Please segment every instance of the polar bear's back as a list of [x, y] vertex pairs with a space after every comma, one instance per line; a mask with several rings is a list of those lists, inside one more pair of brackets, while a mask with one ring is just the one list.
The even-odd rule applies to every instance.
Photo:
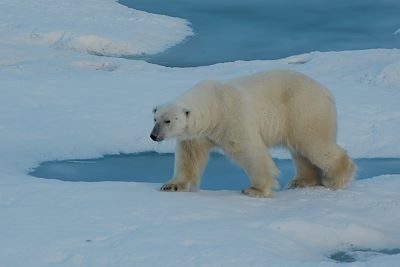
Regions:
[[321, 84], [301, 73], [289, 70], [278, 70], [276, 71], [264, 72], [232, 80], [228, 83], [237, 88], [247, 91], [252, 95], [256, 95], [257, 97], [264, 96], [270, 99], [275, 97], [286, 98], [281, 100], [289, 100], [290, 96], [303, 96], [314, 98], [313, 96], [318, 99], [323, 95], [328, 96], [332, 98], [328, 90]]
[[305, 136], [310, 135], [310, 131], [323, 131], [320, 136], [323, 136], [330, 140], [336, 140], [336, 111], [333, 97], [327, 89], [321, 84], [303, 74], [293, 71], [284, 70], [282, 71], [274, 71], [261, 73], [233, 80], [228, 83], [243, 92], [250, 103], [260, 126], [266, 129], [261, 132], [271, 133], [271, 128], [275, 129], [273, 135], [266, 136], [267, 140], [275, 140], [271, 143], [279, 143], [281, 135], [292, 135], [299, 138], [304, 139]]

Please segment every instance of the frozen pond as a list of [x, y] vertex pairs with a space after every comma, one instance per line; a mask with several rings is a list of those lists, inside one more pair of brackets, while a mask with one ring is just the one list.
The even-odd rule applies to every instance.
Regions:
[[400, 0], [338, 0], [334, 1], [324, 0], [251, 0], [247, 1], [235, 0], [225, 1], [167, 0], [119, 0], [120, 3], [133, 8], [149, 12], [187, 19], [192, 24], [195, 34], [184, 42], [160, 54], [142, 58], [149, 62], [166, 66], [173, 66], [182, 67], [208, 65], [221, 62], [240, 60], [275, 59], [313, 51], [332, 51], [353, 50], [373, 48], [399, 48], [400, 38], [393, 33], [400, 27]]
[[[145, 153], [114, 155], [109, 155], [101, 158], [84, 160], [72, 160], [45, 162], [30, 173], [33, 176], [50, 179], [57, 179], [67, 181], [85, 181], [89, 182], [108, 181], [123, 181], [140, 182], [163, 183], [167, 181], [173, 174], [174, 154], [160, 154], [152, 152]], [[211, 157], [202, 180], [201, 188], [211, 190], [240, 190], [249, 186], [249, 180], [242, 170], [223, 155], [213, 153]], [[355, 159], [358, 168], [357, 179], [363, 179], [385, 174], [400, 174], [400, 159], [382, 158], [375, 159]], [[274, 159], [281, 172], [279, 180], [282, 189], [285, 187], [289, 181], [294, 175], [294, 167], [291, 159]]]

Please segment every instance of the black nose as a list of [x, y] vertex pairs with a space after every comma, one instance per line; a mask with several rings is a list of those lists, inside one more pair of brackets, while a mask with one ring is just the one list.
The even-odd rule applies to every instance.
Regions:
[[153, 134], [151, 134], [150, 137], [153, 141], [157, 141], [157, 136]]

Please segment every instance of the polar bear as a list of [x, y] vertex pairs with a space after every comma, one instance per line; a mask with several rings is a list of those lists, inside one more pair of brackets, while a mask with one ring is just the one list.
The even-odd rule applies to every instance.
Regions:
[[177, 138], [174, 177], [161, 187], [161, 191], [198, 191], [201, 176], [208, 160], [209, 151], [214, 147], [220, 148], [234, 161], [244, 169], [251, 181], [251, 187], [241, 192], [252, 197], [271, 197], [278, 184], [276, 178], [279, 172], [267, 149], [276, 146], [283, 146], [289, 149], [296, 165], [297, 174], [288, 187], [291, 188], [321, 185], [333, 189], [343, 188], [349, 183], [355, 170], [355, 165], [346, 153], [336, 142], [336, 110], [333, 97], [324, 86], [303, 74], [294, 71], [282, 70], [261, 73], [228, 81], [207, 81], [201, 82], [185, 93], [170, 102], [153, 109], [155, 124], [150, 136], [153, 140], [158, 142], [170, 138]]

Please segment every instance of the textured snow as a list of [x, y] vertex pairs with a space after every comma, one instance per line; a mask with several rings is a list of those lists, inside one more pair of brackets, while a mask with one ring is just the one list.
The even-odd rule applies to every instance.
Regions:
[[157, 53], [181, 41], [193, 33], [186, 20], [146, 13], [141, 11], [130, 9], [111, 0], [86, 0], [52, 1], [48, 0], [32, 1], [24, 1], [2, 0], [0, 4], [0, 39], [2, 43], [15, 44], [15, 43], [37, 45], [62, 49], [66, 49], [98, 55], [113, 56], [128, 56]]
[[[5, 1], [0, 2], [0, 230], [0, 266], [289, 266], [335, 266], [339, 264], [328, 258], [330, 254], [355, 247], [379, 249], [400, 247], [400, 175], [387, 175], [355, 182], [346, 190], [332, 191], [322, 188], [282, 191], [272, 199], [252, 199], [231, 191], [203, 191], [196, 193], [164, 193], [157, 190], [160, 185], [122, 182], [77, 183], [38, 179], [27, 175], [28, 171], [44, 160], [87, 158], [122, 152], [128, 153], [152, 150], [161, 152], [172, 151], [174, 143], [155, 144], [148, 137], [152, 124], [152, 107], [181, 93], [201, 79], [226, 79], [273, 69], [291, 69], [301, 71], [328, 86], [336, 98], [339, 121], [339, 143], [354, 157], [400, 157], [400, 110], [399, 49], [382, 49], [321, 53], [315, 52], [279, 60], [224, 63], [211, 66], [185, 69], [163, 67], [139, 61], [97, 56], [92, 54], [122, 55], [144, 53], [154, 53], [180, 41], [191, 32], [185, 21], [150, 14], [125, 8], [112, 1]], [[354, 263], [350, 266], [398, 266], [400, 255], [386, 255]], [[274, 155], [287, 158], [287, 153], [275, 150]]]

